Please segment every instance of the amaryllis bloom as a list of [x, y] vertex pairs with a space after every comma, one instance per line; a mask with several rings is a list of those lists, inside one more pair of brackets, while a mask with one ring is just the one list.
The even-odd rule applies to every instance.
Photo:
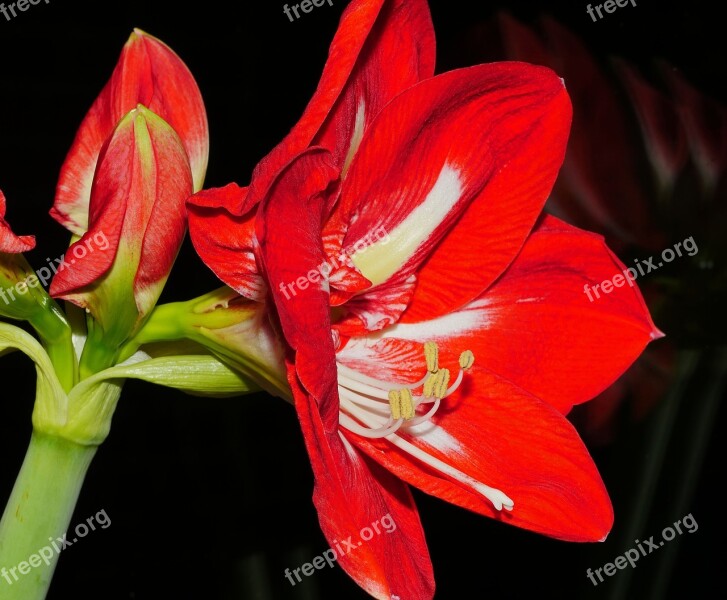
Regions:
[[[434, 49], [424, 2], [382, 2], [352, 2], [343, 15], [319, 89], [290, 136], [259, 165], [249, 189], [231, 187], [199, 193], [190, 205], [192, 237], [204, 261], [241, 294], [257, 297], [267, 288], [289, 350], [286, 356], [289, 382], [315, 476], [314, 498], [323, 531], [332, 547], [388, 514], [398, 526], [392, 534], [375, 536], [336, 560], [360, 585], [375, 598], [432, 598], [435, 584], [423, 532], [409, 485], [480, 514], [564, 540], [597, 541], [606, 537], [614, 520], [610, 500], [591, 457], [564, 414], [610, 385], [658, 333], [636, 286], [622, 286], [596, 304], [584, 300], [583, 283], [609, 278], [625, 268], [598, 237], [541, 214], [564, 156], [571, 116], [570, 102], [562, 81], [550, 69], [514, 62], [475, 66], [395, 86], [403, 74], [425, 73]], [[345, 83], [336, 98], [327, 78], [332, 73]], [[418, 11], [422, 19], [394, 20], [405, 11]], [[351, 40], [367, 34], [364, 52]]]
[[125, 45], [110, 79], [85, 116], [61, 170], [57, 186], [55, 202], [50, 215], [76, 235], [82, 235], [88, 227], [89, 207], [94, 173], [103, 146], [122, 118], [140, 103], [166, 121], [179, 136], [189, 159], [195, 191], [202, 187], [207, 165], [209, 149], [208, 123], [201, 94], [190, 71], [182, 61], [165, 43], [136, 28]]

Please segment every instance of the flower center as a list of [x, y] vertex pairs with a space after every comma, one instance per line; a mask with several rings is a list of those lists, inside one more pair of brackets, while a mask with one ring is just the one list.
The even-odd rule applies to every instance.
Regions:
[[385, 438], [393, 444], [429, 466], [471, 487], [490, 500], [497, 510], [512, 509], [515, 503], [500, 490], [488, 486], [435, 457], [396, 434], [400, 429], [411, 435], [417, 435], [410, 427], [430, 421], [440, 408], [442, 401], [458, 389], [466, 373], [473, 365], [475, 355], [467, 349], [459, 357], [459, 373], [450, 386], [450, 370], [438, 366], [438, 346], [430, 341], [423, 344], [427, 373], [422, 379], [412, 384], [404, 385], [379, 380], [338, 363], [338, 388], [340, 400], [339, 423], [341, 427], [357, 435], [371, 439]]

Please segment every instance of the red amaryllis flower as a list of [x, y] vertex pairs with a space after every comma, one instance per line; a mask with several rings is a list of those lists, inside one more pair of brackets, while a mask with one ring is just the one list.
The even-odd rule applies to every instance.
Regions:
[[[388, 514], [397, 525], [396, 532], [376, 536], [337, 558], [339, 563], [364, 589], [377, 598], [432, 598], [435, 586], [424, 537], [409, 485], [478, 513], [565, 540], [594, 541], [605, 538], [614, 519], [607, 492], [588, 453], [564, 414], [575, 404], [590, 399], [615, 380], [653, 338], [659, 336], [637, 289], [627, 284], [592, 304], [583, 295], [583, 283], [610, 278], [624, 268], [599, 237], [540, 214], [564, 156], [571, 115], [570, 103], [562, 81], [549, 69], [518, 63], [483, 65], [451, 72], [411, 84], [386, 103], [364, 127], [366, 98], [389, 73], [405, 71], [390, 45], [399, 37], [385, 34], [393, 8], [421, 3], [387, 3], [364, 58], [381, 53], [380, 74], [355, 67], [341, 95], [351, 109], [336, 111], [312, 101], [305, 114], [326, 114], [323, 127], [308, 139], [319, 146], [305, 151], [281, 169], [270, 157], [256, 170], [262, 201], [253, 223], [251, 191], [232, 187], [206, 192], [192, 200], [193, 238], [206, 263], [242, 294], [258, 293], [264, 288], [251, 286], [260, 263], [288, 345], [288, 376], [315, 476], [314, 498], [323, 531], [333, 547]], [[353, 35], [351, 19], [368, 4], [352, 2], [335, 39]], [[351, 64], [332, 51], [326, 70]], [[273, 153], [294, 155], [287, 140]]]
[[140, 104], [157, 114], [169, 124], [179, 136], [189, 159], [195, 191], [201, 189], [206, 170], [209, 148], [207, 116], [199, 89], [190, 71], [177, 55], [164, 42], [136, 28], [125, 45], [110, 79], [93, 104], [81, 124], [60, 173], [54, 205], [51, 211], [52, 217], [76, 235], [82, 235], [88, 227], [90, 197], [94, 173], [103, 146], [115, 129], [121, 118]]

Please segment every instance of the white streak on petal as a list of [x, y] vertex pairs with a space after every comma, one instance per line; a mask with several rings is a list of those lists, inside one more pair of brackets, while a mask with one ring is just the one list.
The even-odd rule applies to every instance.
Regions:
[[414, 426], [408, 427], [400, 431], [400, 435], [411, 435], [415, 436], [417, 440], [437, 449], [446, 454], [456, 453], [461, 454], [463, 453], [462, 447], [459, 441], [450, 435], [446, 430], [430, 421], [426, 421]]
[[[433, 320], [423, 322], [406, 324], [399, 323], [382, 331], [381, 334], [368, 336], [373, 339], [394, 338], [409, 340], [434, 340], [440, 338], [447, 338], [486, 328], [495, 320], [492, 310], [464, 310], [454, 313], [448, 314]], [[473, 303], [470, 308], [477, 308]]]
[[341, 179], [345, 178], [347, 172], [351, 162], [360, 145], [363, 135], [365, 123], [365, 101], [361, 99], [357, 107], [354, 128], [348, 152], [345, 159], [343, 168], [342, 170]]
[[372, 287], [381, 284], [401, 269], [416, 251], [432, 234], [462, 196], [462, 179], [458, 170], [445, 163], [435, 183], [425, 199], [401, 222], [393, 230], [388, 232], [387, 240], [374, 243], [351, 259], [364, 276], [372, 282]]

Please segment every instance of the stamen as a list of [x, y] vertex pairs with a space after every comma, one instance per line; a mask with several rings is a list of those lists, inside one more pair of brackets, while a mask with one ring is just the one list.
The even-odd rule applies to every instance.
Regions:
[[388, 395], [392, 418], [408, 420], [415, 416], [415, 409], [411, 389], [405, 388], [400, 390], [390, 390]]
[[[489, 500], [498, 512], [504, 508], [509, 511], [513, 509], [515, 503], [505, 493], [498, 489], [486, 485], [478, 481], [454, 467], [427, 453], [423, 450], [395, 434], [389, 434], [385, 439], [425, 464], [458, 481], [469, 486]], [[359, 419], [364, 423], [373, 425], [372, 420], [369, 416], [362, 414]]]
[[371, 439], [376, 439], [385, 437], [394, 433], [398, 430], [403, 422], [401, 419], [393, 423], [391, 426], [378, 429], [371, 429], [360, 425], [347, 415], [343, 413], [339, 413], [339, 425], [358, 435]]
[[445, 395], [450, 378], [450, 373], [448, 369], [441, 369], [435, 374], [431, 374], [423, 386], [423, 396], [426, 398], [436, 397], [442, 399]]
[[401, 390], [390, 390], [388, 394], [391, 413], [392, 419], [397, 419], [401, 418], [401, 412], [400, 408], [401, 404], [400, 400], [401, 394]]
[[427, 370], [431, 373], [436, 373], [438, 369], [438, 349], [437, 344], [431, 341], [424, 342], [424, 348]]
[[[415, 389], [426, 380], [427, 374], [419, 381], [409, 384], [405, 384], [379, 380], [354, 370], [340, 363], [337, 363], [338, 375], [338, 380], [340, 384], [351, 389], [358, 387], [363, 391], [365, 385], [368, 390], [373, 389], [377, 392], [373, 395], [368, 391], [363, 392], [378, 397], [381, 390], [397, 389], [405, 386], [411, 389]], [[386, 400], [386, 394], [380, 397]]]
[[415, 408], [411, 390], [407, 388], [401, 389], [400, 400], [400, 405], [402, 417], [406, 420], [413, 418], [415, 415]]
[[375, 411], [388, 414], [389, 413], [388, 406], [385, 402], [364, 396], [339, 385], [338, 388], [340, 396], [345, 397], [352, 402], [358, 405], [373, 409]]
[[474, 355], [471, 350], [467, 350], [462, 352], [459, 359], [459, 364], [461, 369], [466, 370], [470, 369], [474, 362]]
[[[460, 370], [454, 383], [449, 388], [450, 374], [449, 369], [438, 369], [438, 346], [430, 341], [424, 344], [427, 373], [424, 378], [413, 384], [404, 384], [381, 381], [337, 363], [340, 401], [339, 422], [341, 427], [357, 435], [371, 439], [384, 438], [422, 463], [471, 488], [489, 500], [496, 510], [512, 510], [515, 502], [502, 491], [484, 484], [456, 468], [435, 457], [396, 434], [401, 427], [408, 428], [429, 421], [441, 406], [441, 400], [454, 392], [463, 380], [464, 372], [472, 367], [475, 355], [469, 350], [462, 352], [459, 358]], [[416, 407], [430, 402], [433, 406], [424, 414], [416, 415]], [[412, 391], [423, 385], [422, 394], [414, 399]], [[416, 436], [418, 432], [408, 431], [408, 435]]]
[[[406, 421], [402, 426], [410, 427], [430, 420], [432, 416], [436, 413], [440, 406], [441, 402], [440, 398], [436, 398], [433, 402], [432, 408], [426, 413], [420, 416], [417, 416], [411, 419]], [[421, 404], [428, 402], [432, 402], [430, 401], [424, 401], [419, 403]]]

